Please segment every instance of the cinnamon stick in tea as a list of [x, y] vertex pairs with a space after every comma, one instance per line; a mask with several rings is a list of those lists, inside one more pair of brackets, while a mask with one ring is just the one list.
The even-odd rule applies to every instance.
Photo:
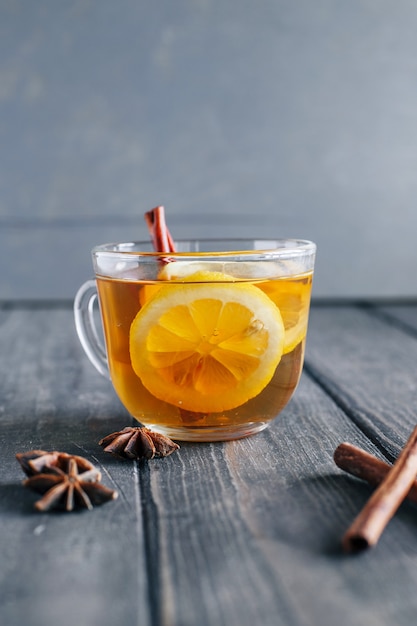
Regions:
[[375, 545], [378, 541], [385, 527], [397, 510], [412, 486], [417, 474], [417, 428], [416, 426], [395, 463], [374, 492], [371, 497], [346, 532], [342, 540], [342, 546], [345, 552], [357, 552]]
[[165, 217], [165, 211], [163, 206], [158, 206], [153, 209], [145, 213], [145, 220], [147, 224], [155, 251], [162, 252], [175, 252], [175, 247], [173, 239], [166, 224]]
[[[392, 468], [391, 465], [377, 458], [371, 454], [349, 443], [346, 442], [339, 445], [334, 452], [334, 461], [339, 468], [354, 476], [366, 481], [371, 485], [376, 486], [380, 484]], [[417, 479], [412, 484], [406, 498], [412, 502], [417, 503]]]

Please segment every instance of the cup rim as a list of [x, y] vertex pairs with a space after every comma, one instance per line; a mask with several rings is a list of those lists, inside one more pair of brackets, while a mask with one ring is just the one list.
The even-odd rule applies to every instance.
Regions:
[[[178, 238], [173, 241], [177, 244], [201, 244], [205, 245], [205, 250], [184, 250], [172, 252], [160, 252], [149, 248], [153, 244], [148, 240], [135, 240], [123, 242], [111, 242], [95, 245], [91, 251], [93, 256], [105, 254], [127, 256], [141, 256], [155, 258], [171, 256], [175, 258], [208, 256], [213, 257], [252, 256], [263, 256], [272, 257], [308, 255], [316, 252], [317, 245], [312, 240], [293, 238], [222, 238]], [[228, 249], [219, 250], [218, 246], [223, 242], [228, 244]], [[215, 243], [217, 248], [212, 250], [207, 248], [211, 242]], [[238, 245], [252, 241], [253, 247]], [[140, 249], [141, 245], [149, 250]]]

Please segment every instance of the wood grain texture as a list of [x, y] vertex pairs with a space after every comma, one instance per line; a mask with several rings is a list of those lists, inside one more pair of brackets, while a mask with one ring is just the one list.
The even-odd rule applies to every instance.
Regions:
[[[356, 241], [357, 226], [351, 228], [355, 233], [345, 234], [344, 256], [340, 252], [340, 242], [334, 231], [322, 226], [328, 222], [328, 216], [313, 213], [299, 220], [293, 215], [283, 215], [278, 211], [255, 210], [251, 213], [231, 214], [219, 212], [217, 207], [202, 214], [195, 212], [179, 216], [168, 203], [167, 220], [174, 236], [178, 238], [255, 238], [259, 239], [287, 237], [312, 239], [318, 247], [313, 294], [314, 299], [333, 298], [345, 299], [394, 298], [416, 298], [411, 273], [416, 264], [413, 258], [414, 251], [404, 246], [404, 255], [409, 255], [408, 259], [399, 257], [395, 263], [408, 269], [399, 277], [390, 273], [390, 268], [383, 266], [387, 261], [385, 254], [379, 264], [377, 254], [372, 275], [363, 273], [367, 253], [366, 244]], [[2, 299], [72, 299], [81, 284], [92, 276], [91, 249], [98, 244], [117, 241], [150, 240], [142, 215], [153, 204], [140, 204], [134, 217], [122, 212], [121, 216], [50, 219], [35, 218], [21, 219], [0, 219], [0, 264], [7, 269], [0, 276], [0, 295]], [[351, 259], [346, 257], [350, 243], [355, 247], [364, 245], [365, 250]], [[414, 232], [410, 222], [408, 232]]]
[[401, 304], [380, 306], [375, 308], [375, 310], [383, 315], [386, 319], [388, 323], [396, 323], [406, 332], [410, 333], [414, 336], [417, 335], [417, 307], [415, 302], [410, 302]]
[[[93, 275], [91, 249], [97, 244], [119, 241], [149, 241], [149, 234], [144, 218], [144, 212], [152, 207], [152, 205], [137, 207], [135, 216], [120, 215], [112, 218], [100, 217], [91, 218], [45, 219], [30, 218], [25, 220], [13, 219], [2, 220], [0, 211], [0, 265], [8, 269], [0, 275], [0, 298], [5, 299], [72, 299], [80, 285]], [[178, 217], [168, 206], [167, 215], [170, 230], [176, 238], [239, 238], [296, 236], [308, 238], [308, 229], [300, 229], [296, 223], [291, 222], [284, 225], [281, 218], [278, 223], [275, 215], [238, 215], [223, 215], [215, 211], [210, 211], [204, 216], [193, 214]], [[321, 289], [319, 279], [317, 289]]]
[[[416, 511], [411, 504], [403, 504], [374, 551], [353, 559], [342, 556], [340, 543], [343, 533], [372, 491], [368, 485], [339, 471], [332, 458], [335, 447], [345, 439], [375, 454], [394, 454], [410, 422], [411, 374], [406, 375], [416, 347], [408, 334], [356, 307], [317, 307], [313, 311], [307, 354], [308, 366], [294, 398], [269, 429], [254, 437], [224, 444], [182, 444], [180, 450], [168, 458], [135, 464], [115, 459], [102, 451], [97, 442], [104, 434], [130, 423], [107, 381], [93, 371], [76, 340], [70, 306], [45, 304], [34, 307], [19, 305], [0, 307], [0, 422], [1, 426], [0, 539], [0, 610], [7, 626], [22, 623], [41, 626], [80, 624], [166, 626], [297, 626], [324, 625], [409, 626], [417, 611], [417, 566]], [[84, 455], [101, 468], [104, 483], [120, 491], [119, 499], [93, 511], [67, 515], [34, 513], [32, 509], [33, 495], [21, 487], [22, 472], [14, 458], [15, 452], [37, 447], [56, 448]], [[377, 349], [383, 339], [401, 377], [406, 376], [402, 393], [380, 399], [383, 366], [391, 363]], [[390, 410], [397, 410], [396, 421], [387, 420]]]
[[[158, 204], [165, 204], [187, 231], [200, 235], [217, 223], [217, 236], [233, 221], [236, 231], [251, 219], [256, 234], [310, 238], [318, 243], [316, 294], [342, 297], [415, 296], [416, 232], [417, 84], [415, 76], [417, 5], [409, 0], [380, 0], [376, 11], [373, 1], [355, 0], [345, 3], [322, 0], [261, 0], [257, 2], [184, 0], [154, 4], [122, 0], [75, 0], [71, 2], [4, 0], [0, 5], [0, 265], [4, 249], [7, 270], [0, 273], [0, 293], [5, 297], [73, 297], [74, 287], [88, 276], [79, 270], [83, 259], [90, 272], [88, 253], [92, 244], [122, 238], [123, 220], [132, 220]], [[35, 262], [25, 264], [26, 255], [17, 255], [15, 250], [30, 250]], [[54, 267], [55, 251], [62, 251], [58, 271]], [[101, 240], [111, 221], [114, 233]], [[77, 233], [70, 223], [84, 220]], [[91, 226], [91, 218], [96, 218], [96, 232]], [[75, 285], [66, 278], [77, 275]]]
[[[71, 308], [57, 308], [52, 312], [42, 307], [36, 310], [14, 309], [0, 311], [1, 465], [0, 506], [2, 559], [0, 569], [0, 598], [2, 623], [10, 625], [28, 623], [34, 626], [82, 624], [135, 624], [139, 612], [144, 626], [150, 623], [148, 604], [149, 589], [142, 562], [137, 559], [137, 554], [145, 552], [138, 476], [131, 464], [118, 464], [101, 454], [97, 443], [101, 436], [129, 421], [107, 382], [96, 374], [85, 361], [77, 342], [73, 326]], [[24, 476], [14, 457], [16, 452], [34, 449], [55, 449], [84, 456], [101, 470], [104, 484], [119, 491], [119, 499], [90, 512], [76, 512], [72, 514], [37, 514], [32, 507], [37, 496], [20, 485]]]
[[372, 309], [349, 307], [314, 307], [311, 313], [307, 349], [307, 369], [345, 411], [361, 430], [383, 450], [390, 459], [396, 456], [417, 422], [417, 380], [415, 374], [415, 364], [417, 360], [417, 341], [398, 326], [372, 313]]

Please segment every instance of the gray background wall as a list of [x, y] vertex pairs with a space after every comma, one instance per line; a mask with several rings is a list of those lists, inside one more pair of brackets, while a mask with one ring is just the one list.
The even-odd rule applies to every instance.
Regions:
[[91, 274], [89, 251], [93, 244], [114, 239], [148, 238], [142, 215], [156, 204], [165, 204], [172, 233], [177, 236], [246, 235], [294, 236], [314, 239], [319, 247], [315, 285], [315, 297], [417, 296], [417, 248], [415, 244], [417, 183], [417, 1], [405, 0], [0, 0], [0, 298], [72, 298], [79, 283]]

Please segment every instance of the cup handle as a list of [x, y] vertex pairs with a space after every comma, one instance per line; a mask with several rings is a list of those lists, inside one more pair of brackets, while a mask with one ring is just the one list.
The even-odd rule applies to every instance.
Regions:
[[95, 280], [88, 280], [79, 289], [74, 300], [74, 317], [76, 330], [81, 344], [88, 358], [102, 376], [110, 378], [107, 356], [105, 349], [99, 337], [94, 317], [94, 306], [97, 300], [97, 289]]

